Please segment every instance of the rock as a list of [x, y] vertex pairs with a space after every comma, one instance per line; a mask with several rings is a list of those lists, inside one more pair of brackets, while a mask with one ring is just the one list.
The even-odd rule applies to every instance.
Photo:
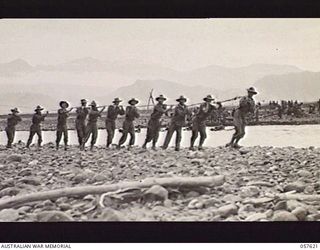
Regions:
[[34, 170], [30, 168], [24, 168], [26, 169], [22, 169], [18, 174], [20, 176], [24, 176], [22, 177], [27, 176], [33, 175], [32, 174], [32, 173]]
[[26, 184], [33, 185], [38, 186], [36, 185], [41, 185], [41, 179], [36, 177], [28, 176], [29, 177], [25, 177], [19, 180], [21, 181], [21, 182]]
[[212, 207], [218, 204], [221, 204], [221, 201], [215, 198], [208, 198], [210, 199], [205, 199], [204, 201], [204, 205], [207, 209], [207, 207]]
[[244, 220], [247, 221], [259, 221], [263, 219], [266, 219], [267, 217], [265, 213], [256, 213], [251, 215], [250, 215]]
[[204, 207], [204, 203], [201, 201], [197, 199], [194, 199], [190, 201], [188, 205], [188, 208], [191, 209], [200, 209]]
[[305, 208], [305, 205], [303, 203], [296, 200], [288, 200], [287, 203], [287, 209], [288, 211], [292, 211], [299, 207], [301, 207]]
[[237, 202], [242, 200], [242, 198], [236, 195], [230, 194], [225, 195], [222, 199], [223, 201], [230, 202]]
[[247, 154], [251, 151], [250, 150], [245, 148], [241, 148], [240, 147], [239, 152], [241, 155]]
[[295, 190], [295, 191], [299, 192], [303, 192], [306, 186], [304, 183], [300, 182], [292, 182], [294, 183], [290, 183], [285, 186], [284, 187], [284, 191], [287, 192]]
[[68, 221], [72, 221], [74, 220], [72, 217], [65, 213], [60, 211], [45, 211], [38, 213], [36, 216], [37, 221], [42, 222], [51, 222]]
[[57, 206], [63, 211], [66, 211], [72, 209], [72, 206], [70, 204], [66, 203], [62, 203]]
[[298, 221], [297, 217], [293, 214], [287, 211], [283, 211], [279, 210], [280, 211], [276, 211], [273, 216], [272, 221]]
[[274, 207], [274, 210], [287, 210], [287, 202], [285, 201], [280, 201], [276, 203]]
[[241, 206], [238, 211], [238, 215], [242, 218], [245, 218], [252, 214], [252, 213], [256, 211], [256, 210], [252, 204], [247, 204], [242, 206]]
[[145, 192], [143, 196], [145, 201], [163, 201], [169, 198], [168, 197], [169, 192], [163, 187], [159, 185], [154, 185]]
[[100, 217], [99, 216], [99, 221], [127, 221], [127, 218], [120, 212], [110, 208], [105, 208], [102, 213]]
[[194, 158], [196, 159], [192, 159], [191, 162], [192, 164], [201, 165], [205, 163], [207, 161], [205, 159], [199, 158]]
[[28, 166], [32, 167], [37, 166], [39, 161], [38, 160], [34, 160], [30, 162], [29, 161]]
[[17, 209], [20, 214], [22, 214], [20, 213], [24, 214], [30, 211], [32, 207], [30, 206], [23, 206]]
[[306, 219], [307, 213], [308, 213], [306, 209], [302, 207], [298, 207], [294, 209], [291, 213], [295, 215], [298, 219], [300, 221], [304, 221]]
[[19, 154], [11, 154], [13, 155], [9, 155], [6, 160], [8, 162], [22, 162], [23, 156]]
[[238, 212], [238, 207], [236, 205], [232, 204], [228, 204], [218, 208], [217, 211], [218, 214], [222, 217], [227, 217], [231, 215], [236, 215]]
[[315, 192], [315, 188], [313, 186], [309, 185], [305, 187], [304, 192], [306, 194], [313, 194]]
[[299, 170], [297, 174], [302, 177], [311, 177], [314, 175], [312, 173], [306, 170]]
[[259, 195], [260, 191], [258, 187], [254, 186], [246, 186], [242, 188], [241, 187], [240, 196], [244, 198], [251, 197], [255, 197]]
[[20, 191], [20, 189], [13, 187], [9, 187], [2, 189], [0, 192], [0, 197], [9, 196], [13, 196], [17, 195]]
[[95, 200], [95, 197], [93, 195], [89, 194], [87, 195], [82, 199], [85, 200], [90, 200], [88, 201], [92, 200]]
[[194, 191], [192, 191], [188, 192], [185, 196], [187, 198], [191, 198], [198, 197], [201, 195], [199, 193]]
[[4, 209], [0, 211], [0, 221], [5, 222], [11, 222], [16, 221], [19, 217], [19, 211], [15, 209], [11, 209], [11, 208], [9, 209]]
[[91, 181], [92, 183], [97, 182], [102, 182], [108, 180], [108, 177], [102, 174], [98, 174], [91, 178]]
[[163, 203], [164, 206], [168, 208], [172, 207], [173, 203], [173, 201], [169, 199], [166, 199]]

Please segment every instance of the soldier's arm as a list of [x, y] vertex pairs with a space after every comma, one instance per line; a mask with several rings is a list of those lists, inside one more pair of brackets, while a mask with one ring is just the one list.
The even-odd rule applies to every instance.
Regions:
[[119, 113], [120, 115], [124, 115], [125, 113], [125, 109], [124, 111], [123, 106], [119, 106], [118, 109], [119, 109]]
[[140, 117], [140, 115], [137, 108], [134, 109], [135, 113], [135, 117], [138, 118]]
[[104, 110], [105, 110], [106, 106], [102, 106], [104, 107], [99, 111], [99, 115], [101, 115]]

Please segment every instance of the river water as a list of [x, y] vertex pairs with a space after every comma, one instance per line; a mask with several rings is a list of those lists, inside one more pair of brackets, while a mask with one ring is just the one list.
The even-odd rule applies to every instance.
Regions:
[[[244, 139], [239, 143], [244, 146], [254, 146], [258, 145], [263, 146], [269, 146], [282, 147], [286, 146], [303, 147], [307, 147], [311, 146], [320, 147], [320, 125], [270, 125], [266, 126], [251, 126], [246, 128], [247, 133]], [[233, 133], [233, 130], [211, 131], [207, 128], [208, 137], [204, 145], [214, 147], [224, 145], [229, 141]], [[43, 131], [43, 143], [54, 142], [56, 135], [55, 131]], [[191, 131], [183, 131], [181, 146], [185, 147], [189, 147]], [[17, 131], [16, 133], [15, 142], [21, 140], [26, 143], [29, 133], [28, 131]], [[142, 145], [144, 141], [147, 130], [143, 129], [140, 133], [136, 133], [136, 145]], [[106, 141], [106, 130], [99, 130], [97, 145], [105, 145]], [[76, 131], [69, 130], [69, 145], [77, 144], [77, 140]], [[0, 134], [0, 144], [6, 144], [6, 136], [4, 130]], [[160, 137], [158, 143], [159, 147], [163, 143], [166, 131], [160, 133]], [[117, 143], [121, 135], [117, 130], [113, 143]], [[172, 146], [174, 145], [175, 135], [174, 135], [170, 144]], [[35, 134], [34, 141], [35, 143], [38, 137]], [[228, 127], [225, 129], [232, 129], [232, 127]], [[127, 141], [129, 141], [129, 135]]]

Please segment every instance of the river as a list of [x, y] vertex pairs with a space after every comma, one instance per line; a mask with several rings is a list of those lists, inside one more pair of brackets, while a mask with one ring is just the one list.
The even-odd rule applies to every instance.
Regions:
[[[292, 146], [301, 148], [302, 147], [307, 147], [311, 146], [320, 147], [320, 125], [269, 125], [267, 126], [251, 126], [246, 128], [247, 133], [244, 139], [240, 143], [244, 146], [253, 146], [257, 145], [264, 146], [272, 146], [279, 147]], [[209, 146], [214, 147], [224, 145], [229, 141], [233, 133], [233, 130], [211, 131], [207, 128], [208, 137], [204, 146]], [[43, 131], [43, 143], [54, 142], [56, 134], [55, 131]], [[29, 131], [16, 131], [15, 143], [20, 140], [24, 142], [28, 139]], [[191, 131], [183, 131], [182, 140], [182, 147], [189, 147]], [[106, 141], [106, 130], [99, 130], [97, 145], [105, 145]], [[141, 132], [136, 134], [136, 145], [142, 145], [145, 138], [146, 130], [143, 128]], [[76, 131], [69, 130], [69, 145], [77, 144], [77, 140]], [[0, 134], [0, 144], [6, 144], [6, 136], [4, 130]], [[162, 145], [166, 132], [161, 132], [158, 145]], [[116, 133], [114, 143], [117, 143], [121, 135], [117, 130]], [[172, 146], [174, 145], [175, 135], [174, 135], [170, 144]], [[37, 139], [37, 136], [34, 137], [34, 143]], [[231, 129], [231, 127], [227, 127], [226, 129]], [[129, 138], [128, 138], [126, 143], [128, 143]]]

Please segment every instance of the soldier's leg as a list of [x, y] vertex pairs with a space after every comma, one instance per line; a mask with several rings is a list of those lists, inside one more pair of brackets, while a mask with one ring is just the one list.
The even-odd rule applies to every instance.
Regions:
[[96, 125], [92, 127], [92, 132], [91, 145], [91, 149], [93, 149], [93, 147], [95, 144], [97, 139], [98, 133], [98, 129]]
[[142, 147], [145, 148], [146, 148], [148, 142], [149, 143], [154, 137], [154, 126], [153, 128], [152, 124], [149, 123], [147, 129], [146, 138], [144, 143]]
[[194, 149], [194, 145], [196, 138], [197, 140], [199, 129], [198, 124], [196, 124], [194, 123], [192, 127], [192, 133], [190, 145], [190, 149], [192, 150]]
[[118, 148], [120, 148], [120, 147], [124, 142], [125, 144], [126, 138], [127, 140], [128, 131], [129, 127], [128, 129], [128, 125], [125, 121], [123, 124], [123, 126], [122, 135], [118, 143]]
[[241, 120], [240, 122], [239, 112], [237, 109], [234, 114], [234, 119], [233, 124], [234, 122], [234, 127], [235, 131], [231, 139], [230, 143], [229, 143], [225, 146], [233, 146], [235, 142], [235, 140], [239, 137], [240, 129], [240, 124]]
[[168, 146], [175, 130], [175, 126], [174, 124], [170, 124], [170, 125], [167, 132], [164, 143], [162, 147], [163, 149], [167, 149]]
[[159, 126], [156, 126], [154, 133], [153, 139], [152, 142], [152, 149], [156, 149], [156, 144], [158, 140], [159, 137], [160, 127], [161, 129], [160, 124], [157, 125]]
[[180, 149], [180, 145], [182, 137], [182, 128], [181, 126], [177, 126], [175, 130], [176, 132], [176, 140], [175, 151], [179, 151]]
[[238, 143], [240, 140], [241, 139], [244, 137], [245, 133], [245, 123], [243, 122], [239, 127], [239, 132], [237, 138], [235, 139], [234, 146], [234, 147], [238, 148], [236, 147], [240, 147], [238, 144]]
[[31, 144], [34, 136], [36, 132], [34, 130], [30, 130], [30, 132], [29, 136], [26, 146], [28, 149]]
[[12, 146], [12, 145], [14, 138], [14, 130], [12, 129], [6, 129], [6, 132], [8, 140], [7, 144], [7, 148], [11, 148]]
[[114, 132], [115, 128], [111, 125], [113, 125], [112, 123], [108, 121], [109, 122], [106, 122], [107, 137], [107, 141], [106, 145], [108, 148], [111, 144], [114, 136]]
[[129, 146], [133, 146], [135, 143], [135, 129], [133, 123], [131, 127], [130, 125], [129, 131], [130, 137]]
[[56, 132], [56, 149], [60, 148], [59, 147], [60, 142], [62, 137], [62, 133], [61, 129], [58, 129]]
[[65, 151], [67, 149], [68, 143], [68, 130], [66, 127], [63, 132], [64, 139]]
[[38, 138], [38, 147], [41, 147], [42, 139], [42, 133], [41, 129], [40, 129], [36, 131]]
[[206, 127], [204, 124], [200, 126], [199, 130], [200, 134], [199, 149], [200, 150], [201, 150], [204, 142], [207, 137], [206, 131]]

